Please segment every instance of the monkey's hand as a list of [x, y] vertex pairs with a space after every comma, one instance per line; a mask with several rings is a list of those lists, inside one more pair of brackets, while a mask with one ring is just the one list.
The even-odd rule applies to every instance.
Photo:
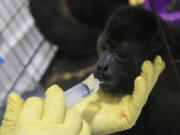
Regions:
[[18, 94], [13, 93], [9, 95], [8, 100], [7, 108], [4, 117], [3, 123], [1, 127], [0, 128], [0, 135], [90, 135], [90, 129], [87, 123], [83, 120], [82, 119], [80, 113], [76, 111], [73, 109], [66, 109], [63, 92], [57, 85], [55, 85], [51, 87], [46, 91], [46, 98], [44, 102], [41, 98], [35, 97], [28, 98], [23, 104], [23, 102]]
[[145, 61], [142, 66], [142, 71], [140, 75], [135, 79], [134, 84], [134, 90], [132, 95], [128, 95], [124, 96], [119, 99], [115, 99], [115, 98], [106, 94], [105, 94], [100, 90], [96, 93], [82, 100], [81, 102], [74, 106], [82, 115], [82, 116], [88, 123], [90, 125], [91, 131], [94, 135], [102, 135], [125, 130], [129, 129], [134, 126], [142, 110], [148, 99], [148, 97], [158, 78], [160, 74], [164, 69], [165, 68], [165, 64], [162, 60], [160, 56], [156, 56], [154, 63], [152, 63], [149, 61]]

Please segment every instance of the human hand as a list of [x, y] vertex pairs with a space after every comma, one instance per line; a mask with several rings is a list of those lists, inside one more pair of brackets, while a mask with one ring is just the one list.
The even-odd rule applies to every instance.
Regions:
[[144, 0], [129, 0], [129, 4], [133, 6], [139, 5], [144, 3], [146, 1]]
[[45, 101], [38, 97], [31, 97], [27, 99], [23, 104], [23, 102], [19, 95], [14, 93], [10, 94], [8, 98], [7, 108], [5, 113], [3, 122], [0, 128], [0, 135], [90, 135], [90, 129], [87, 123], [83, 120], [82, 119], [80, 113], [78, 112], [74, 109], [66, 109], [63, 92], [57, 85], [52, 85], [46, 92], [46, 97]]
[[140, 75], [135, 79], [134, 84], [134, 90], [132, 95], [128, 95], [124, 96], [119, 100], [109, 95], [105, 94], [100, 90], [96, 93], [84, 99], [79, 103], [72, 108], [74, 108], [78, 110], [82, 115], [83, 119], [85, 119], [88, 123], [90, 125], [91, 131], [93, 135], [102, 135], [125, 130], [129, 129], [134, 126], [142, 110], [148, 99], [148, 97], [154, 86], [160, 74], [164, 69], [165, 68], [165, 64], [162, 60], [160, 56], [156, 56], [154, 63], [152, 63], [149, 61], [145, 61], [142, 66], [142, 71]]

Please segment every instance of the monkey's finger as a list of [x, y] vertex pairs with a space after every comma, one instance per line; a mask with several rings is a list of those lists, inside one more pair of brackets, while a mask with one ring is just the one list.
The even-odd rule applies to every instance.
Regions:
[[19, 115], [21, 111], [23, 104], [23, 102], [21, 98], [18, 94], [14, 93], [11, 93], [8, 97], [7, 107], [4, 115], [4, 119], [3, 119], [0, 131], [0, 135], [1, 133], [2, 135], [6, 133], [7, 132], [5, 131], [10, 132], [9, 130], [13, 130], [12, 129], [15, 125], [16, 122], [19, 117]]
[[64, 121], [65, 114], [66, 112], [66, 108], [64, 96], [63, 91], [58, 85], [54, 85], [49, 88], [48, 89], [46, 92], [46, 97], [45, 102], [44, 111], [43, 115], [42, 120], [55, 123], [60, 123]]

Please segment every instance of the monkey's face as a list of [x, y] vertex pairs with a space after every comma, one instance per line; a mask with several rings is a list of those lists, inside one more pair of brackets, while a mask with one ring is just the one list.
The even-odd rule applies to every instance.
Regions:
[[[143, 19], [139, 20], [138, 12], [136, 13], [134, 18], [127, 15], [126, 18], [120, 19], [124, 14], [124, 10], [120, 10], [111, 18], [102, 34], [99, 37], [97, 45], [99, 57], [94, 73], [95, 77], [97, 77], [101, 82], [100, 87], [106, 92], [113, 95], [118, 96], [126, 94], [131, 94], [133, 90], [134, 83], [134, 79], [139, 75], [141, 70], [141, 66], [144, 61], [148, 59], [152, 61], [157, 54], [158, 54], [159, 46], [158, 38], [155, 34], [156, 30], [156, 23], [149, 23], [149, 17], [148, 19], [149, 12], [142, 10], [142, 12], [146, 12], [144, 14], [146, 20], [144, 21]], [[131, 12], [127, 10], [126, 12], [132, 15], [134, 11]], [[140, 27], [132, 24], [134, 23], [139, 23]], [[135, 18], [137, 15], [137, 19]], [[153, 19], [150, 21], [154, 21]]]
[[96, 67], [94, 73], [95, 77], [97, 77], [101, 82], [101, 87], [105, 92], [110, 93], [114, 95], [125, 94], [129, 94], [132, 92], [133, 88], [133, 83], [134, 79], [140, 72], [140, 65], [142, 61], [138, 56], [138, 53], [132, 45], [131, 47], [132, 44], [127, 42], [117, 43], [114, 42], [112, 43], [105, 41], [106, 38], [101, 35], [98, 41], [98, 49], [99, 59], [96, 65]]

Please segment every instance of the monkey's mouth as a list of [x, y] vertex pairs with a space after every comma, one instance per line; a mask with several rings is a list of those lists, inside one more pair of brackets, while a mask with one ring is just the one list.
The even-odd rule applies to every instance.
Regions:
[[105, 89], [110, 89], [115, 86], [116, 83], [115, 82], [112, 78], [111, 76], [106, 76], [94, 73], [96, 74], [94, 74], [95, 78], [97, 78], [100, 82], [100, 88]]
[[97, 78], [100, 82], [100, 87], [108, 87], [113, 85], [115, 83], [113, 81], [107, 78], [105, 78], [101, 76], [96, 76], [95, 74], [95, 78]]
[[100, 87], [103, 88], [109, 88], [114, 86], [114, 82], [109, 80], [100, 80]]

